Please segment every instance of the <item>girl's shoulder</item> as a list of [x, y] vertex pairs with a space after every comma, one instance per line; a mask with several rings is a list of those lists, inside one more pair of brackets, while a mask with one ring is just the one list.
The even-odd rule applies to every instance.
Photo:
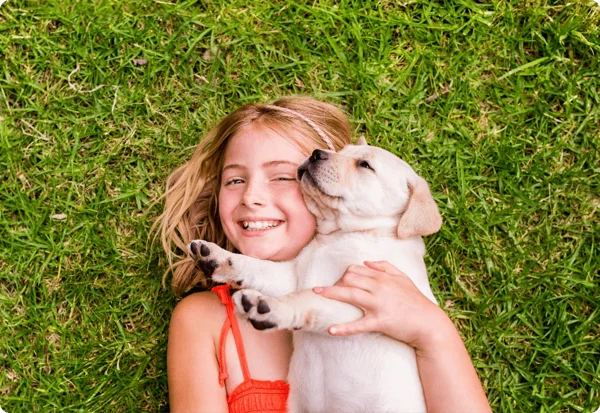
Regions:
[[216, 293], [208, 291], [191, 294], [182, 299], [176, 306], [171, 317], [171, 323], [175, 323], [187, 325], [195, 329], [202, 329], [205, 333], [209, 333], [216, 338], [220, 332], [226, 317], [226, 310], [224, 306]]
[[217, 295], [209, 291], [191, 294], [183, 299], [175, 306], [170, 320], [167, 354], [167, 366], [169, 390], [172, 411], [227, 411], [227, 397], [225, 388], [219, 384], [218, 344], [220, 331], [225, 320], [226, 312]]

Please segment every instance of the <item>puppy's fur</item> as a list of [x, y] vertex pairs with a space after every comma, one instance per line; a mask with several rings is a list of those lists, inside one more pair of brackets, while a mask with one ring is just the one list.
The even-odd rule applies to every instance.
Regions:
[[422, 293], [432, 301], [436, 302], [429, 285], [423, 258], [425, 250], [421, 236], [439, 231], [441, 218], [427, 185], [404, 161], [382, 149], [365, 145], [349, 145], [338, 153], [317, 150], [298, 168], [298, 175], [307, 206], [317, 219], [317, 234], [292, 262], [273, 262], [230, 253], [213, 244], [195, 240], [187, 247], [202, 269], [216, 281], [245, 287], [233, 295], [237, 311], [258, 329], [294, 329], [294, 349], [288, 379], [291, 389], [288, 404], [290, 412], [426, 412], [414, 348], [381, 334], [371, 333], [340, 337], [330, 337], [326, 331], [331, 325], [354, 321], [363, 316], [362, 311], [354, 306], [322, 297], [313, 293], [311, 287], [333, 285], [350, 264], [361, 264], [366, 260], [386, 260], [409, 276]]

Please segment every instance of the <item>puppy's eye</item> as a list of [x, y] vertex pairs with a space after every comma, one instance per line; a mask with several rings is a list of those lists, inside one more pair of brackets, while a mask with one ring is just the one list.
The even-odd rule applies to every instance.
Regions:
[[362, 160], [358, 162], [358, 166], [364, 168], [369, 169], [374, 171], [374, 170], [367, 161]]

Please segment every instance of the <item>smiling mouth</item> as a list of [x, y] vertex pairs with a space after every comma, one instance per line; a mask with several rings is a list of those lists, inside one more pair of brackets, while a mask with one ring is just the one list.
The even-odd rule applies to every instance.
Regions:
[[251, 231], [264, 231], [276, 228], [280, 226], [284, 221], [277, 220], [275, 221], [243, 221], [237, 222], [244, 230]]

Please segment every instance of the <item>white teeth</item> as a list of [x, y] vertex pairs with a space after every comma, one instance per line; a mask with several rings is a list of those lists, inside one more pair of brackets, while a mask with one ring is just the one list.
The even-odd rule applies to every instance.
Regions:
[[243, 228], [249, 230], [259, 230], [278, 226], [280, 224], [276, 221], [243, 221], [242, 224]]

